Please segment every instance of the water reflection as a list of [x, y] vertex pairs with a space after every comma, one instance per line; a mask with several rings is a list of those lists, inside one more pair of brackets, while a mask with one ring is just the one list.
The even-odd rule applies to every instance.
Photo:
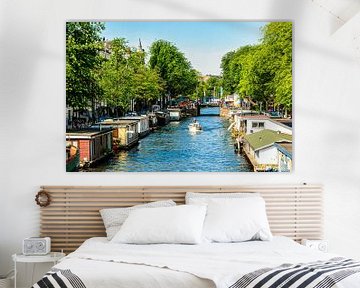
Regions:
[[[203, 131], [197, 132], [190, 132], [188, 126], [193, 120], [193, 118], [188, 118], [180, 122], [171, 122], [166, 126], [150, 134], [140, 141], [139, 145], [128, 151], [122, 151], [107, 162], [94, 169], [94, 171], [104, 171], [108, 172], [117, 171], [142, 172], [232, 172], [251, 171], [251, 167], [243, 156], [234, 153], [233, 141], [228, 130], [229, 122], [225, 119], [218, 116], [201, 116], [196, 118], [203, 127]], [[207, 114], [218, 113], [218, 108], [203, 108], [207, 109], [201, 112]]]

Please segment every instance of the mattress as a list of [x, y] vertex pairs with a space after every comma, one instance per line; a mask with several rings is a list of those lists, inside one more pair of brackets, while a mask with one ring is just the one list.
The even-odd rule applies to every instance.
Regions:
[[[256, 287], [236, 285], [240, 279], [248, 279], [250, 275], [254, 275], [254, 271], [264, 271], [271, 274], [274, 267], [282, 267], [282, 271], [289, 271], [292, 264], [307, 263], [318, 266], [326, 261], [327, 265], [334, 265], [329, 259], [338, 259], [336, 255], [313, 250], [297, 243], [286, 237], [274, 237], [273, 241], [251, 241], [239, 243], [206, 243], [198, 245], [183, 245], [169, 244], [147, 245], [113, 244], [109, 242], [104, 238], [92, 238], [86, 241], [74, 252], [70, 254], [54, 267], [57, 271], [69, 271], [81, 279], [84, 286], [77, 286], [90, 288], [95, 287], [119, 287], [123, 288], [134, 287], [147, 288], [180, 287], [209, 288], [216, 287], [220, 288], [239, 287]], [[353, 288], [360, 287], [359, 263], [347, 262], [352, 264], [350, 272], [347, 276], [327, 287], [346, 287]], [[296, 271], [310, 270], [306, 267], [294, 266]], [[278, 279], [287, 274], [279, 274]], [[298, 286], [294, 287], [316, 287], [314, 286]], [[276, 284], [276, 279], [270, 281]], [[275, 287], [266, 285], [261, 287]]]

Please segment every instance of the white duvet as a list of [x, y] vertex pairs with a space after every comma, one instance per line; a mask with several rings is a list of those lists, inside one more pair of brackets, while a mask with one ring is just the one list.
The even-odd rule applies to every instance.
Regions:
[[[197, 245], [176, 245], [170, 244], [148, 245], [113, 244], [109, 242], [104, 238], [92, 238], [88, 240], [75, 251], [67, 256], [55, 267], [61, 269], [69, 269], [81, 278], [87, 288], [97, 287], [146, 288], [173, 288], [188, 287], [197, 288], [210, 287], [227, 288], [243, 275], [265, 267], [275, 267], [285, 263], [304, 263], [330, 259], [338, 255], [335, 255], [312, 250], [297, 243], [285, 237], [274, 237], [273, 241], [256, 241], [237, 243], [208, 243]], [[360, 287], [360, 272], [342, 280], [335, 287], [344, 287], [355, 288]]]

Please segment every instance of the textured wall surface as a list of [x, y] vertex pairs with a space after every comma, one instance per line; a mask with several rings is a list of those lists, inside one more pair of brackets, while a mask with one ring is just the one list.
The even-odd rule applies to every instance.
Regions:
[[[157, 0], [151, 1], [139, 0], [117, 1], [83, 0], [79, 1], [19, 0], [15, 1], [1, 0], [0, 5], [0, 125], [1, 129], [0, 170], [1, 191], [0, 212], [0, 275], [11, 268], [10, 254], [20, 251], [22, 238], [38, 234], [39, 211], [34, 202], [34, 195], [41, 184], [82, 185], [184, 185], [228, 185], [263, 183], [323, 183], [325, 191], [325, 237], [329, 242], [329, 251], [360, 259], [358, 245], [360, 238], [360, 179], [359, 174], [360, 152], [359, 82], [360, 76], [360, 43], [359, 6], [354, 1], [266, 0], [226, 0], [221, 2], [213, 0], [187, 1]], [[65, 21], [75, 19], [192, 19], [293, 20], [295, 24], [294, 61], [295, 127], [295, 168], [293, 174], [216, 173], [194, 173], [136, 174], [101, 173], [97, 174], [65, 174], [64, 136], [65, 130]]]

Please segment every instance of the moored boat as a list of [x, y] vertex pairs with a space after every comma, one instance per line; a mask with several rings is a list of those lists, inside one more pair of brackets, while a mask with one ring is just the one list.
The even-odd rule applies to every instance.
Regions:
[[152, 112], [148, 114], [149, 120], [149, 127], [151, 131], [155, 130], [156, 128], [157, 130], [158, 122], [157, 118], [155, 114], [155, 113]]
[[180, 108], [170, 108], [166, 109], [168, 110], [170, 118], [170, 121], [180, 121], [182, 117], [182, 109]]
[[101, 122], [92, 126], [99, 127], [106, 127], [112, 129], [113, 143], [113, 148], [116, 153], [119, 150], [126, 150], [131, 148], [136, 145], [139, 141], [138, 124], [139, 120], [112, 119], [110, 120]]
[[93, 165], [97, 162], [109, 157], [112, 153], [113, 140], [112, 133], [112, 129], [104, 127], [92, 127], [88, 128], [71, 130], [70, 129], [66, 131], [66, 138], [67, 144], [69, 144], [79, 148], [80, 152], [80, 167], [88, 167]]
[[155, 112], [155, 113], [157, 120], [158, 125], [163, 126], [167, 125], [170, 121], [170, 116], [168, 112], [160, 111], [159, 111]]
[[114, 119], [114, 121], [121, 120], [133, 120], [138, 121], [137, 124], [137, 131], [140, 139], [144, 137], [150, 133], [150, 128], [149, 117], [146, 115], [137, 116], [131, 115], [133, 116], [126, 116], [119, 118]]

